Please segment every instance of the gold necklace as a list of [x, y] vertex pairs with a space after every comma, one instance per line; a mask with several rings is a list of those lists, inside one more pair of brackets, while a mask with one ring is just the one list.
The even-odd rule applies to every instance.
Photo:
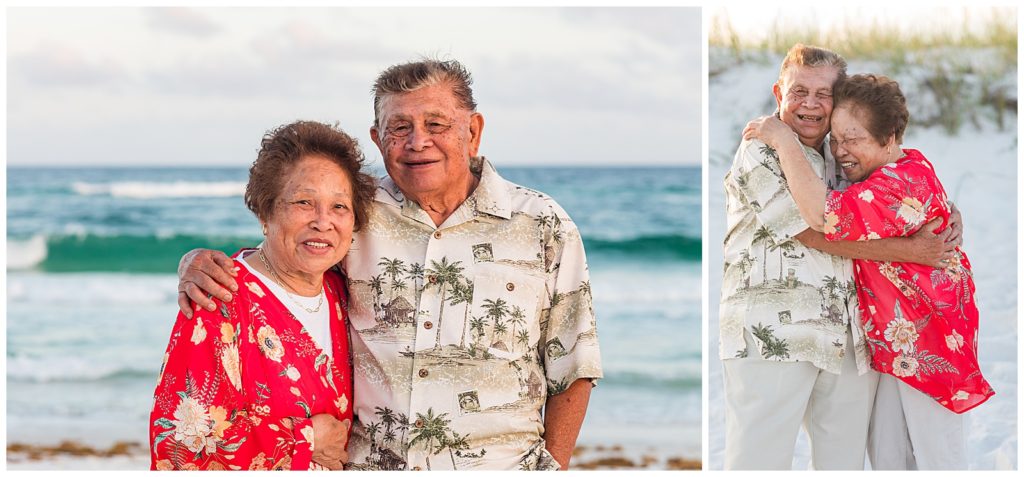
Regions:
[[315, 308], [307, 308], [296, 300], [288, 290], [274, 268], [270, 264], [262, 248], [259, 248], [259, 257], [264, 266], [271, 272], [273, 278], [277, 283], [285, 292], [289, 299], [297, 306], [303, 309], [308, 313], [313, 314], [319, 312], [324, 300], [324, 290], [321, 288], [319, 296], [319, 300]]

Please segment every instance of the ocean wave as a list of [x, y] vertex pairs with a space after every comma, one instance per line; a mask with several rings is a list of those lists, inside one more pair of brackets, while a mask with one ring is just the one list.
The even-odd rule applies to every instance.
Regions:
[[700, 261], [702, 254], [702, 239], [680, 234], [656, 234], [622, 239], [584, 238], [585, 247], [588, 255], [622, 255], [634, 258], [642, 258], [652, 260], [668, 260]]
[[193, 182], [187, 181], [161, 182], [126, 181], [125, 182], [97, 183], [74, 182], [71, 187], [73, 192], [80, 195], [106, 195], [114, 197], [143, 199], [166, 198], [223, 197], [243, 196], [246, 183], [229, 181], [215, 182]]
[[7, 270], [19, 270], [32, 268], [41, 263], [46, 259], [48, 250], [46, 242], [46, 237], [41, 235], [36, 235], [27, 240], [22, 241], [12, 240], [7, 240]]
[[119, 380], [152, 379], [155, 383], [158, 372], [159, 361], [144, 368], [127, 364], [101, 363], [65, 356], [50, 358], [32, 358], [24, 356], [16, 356], [7, 358], [7, 379], [22, 382], [49, 382], [66, 381], [89, 382]]
[[54, 306], [76, 306], [81, 313], [82, 306], [101, 309], [105, 306], [167, 306], [175, 303], [177, 277], [171, 272], [164, 274], [130, 274], [101, 272], [101, 273], [78, 273], [62, 274], [40, 273], [9, 273], [6, 287], [9, 313], [12, 305], [27, 305], [44, 309]]
[[646, 311], [646, 306], [673, 311], [677, 314], [687, 311], [679, 308], [693, 306], [699, 312], [702, 298], [701, 289], [701, 278], [699, 269], [693, 274], [683, 272], [667, 273], [660, 271], [652, 271], [646, 274], [620, 270], [615, 267], [604, 267], [597, 269], [591, 267], [591, 282], [594, 293], [594, 304], [600, 304], [602, 308]]
[[667, 375], [660, 375], [651, 373], [631, 371], [620, 372], [606, 371], [604, 378], [600, 381], [600, 385], [655, 390], [701, 390], [702, 380], [700, 374], [683, 376], [677, 374]]
[[[195, 248], [207, 248], [220, 250], [230, 254], [241, 248], [255, 246], [261, 240], [257, 237], [234, 237], [175, 234], [164, 231], [151, 235], [98, 235], [80, 232], [67, 235], [45, 236], [38, 235], [27, 239], [9, 239], [7, 243], [7, 270], [35, 269], [56, 272], [97, 271], [157, 273], [174, 273], [181, 256], [186, 252]], [[586, 241], [587, 255], [597, 260], [603, 257], [651, 260], [678, 260], [699, 262], [701, 255], [701, 241], [684, 235], [656, 235], [620, 240], [595, 239]]]
[[257, 238], [229, 237], [216, 237], [193, 235], [170, 235], [162, 233], [157, 236], [135, 236], [121, 235], [105, 236], [89, 234], [66, 236], [34, 237], [27, 240], [9, 239], [7, 245], [7, 270], [19, 270], [34, 269], [55, 272], [101, 271], [108, 272], [175, 273], [180, 258], [188, 251], [197, 248], [218, 249], [230, 254], [241, 248], [255, 246], [261, 241]]
[[[156, 381], [159, 362], [150, 363], [146, 368], [124, 363], [101, 363], [63, 356], [59, 358], [49, 359], [21, 357], [10, 357], [7, 361], [7, 379], [23, 382], [89, 382], [144, 379]], [[601, 386], [609, 386], [639, 388], [653, 390], [701, 390], [701, 375], [661, 375], [636, 371], [616, 372], [608, 371], [600, 382]]]

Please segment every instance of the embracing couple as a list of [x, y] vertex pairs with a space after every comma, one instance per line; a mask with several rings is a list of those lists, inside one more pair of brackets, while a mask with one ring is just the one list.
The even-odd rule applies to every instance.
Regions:
[[725, 182], [728, 228], [724, 245], [725, 268], [720, 311], [720, 347], [726, 395], [725, 469], [790, 469], [799, 426], [803, 423], [810, 441], [814, 469], [862, 469], [866, 452], [873, 469], [967, 469], [964, 414], [995, 394], [981, 374], [977, 358], [978, 316], [970, 264], [960, 248], [961, 222], [933, 168], [921, 151], [901, 147], [910, 114], [898, 83], [880, 75], [846, 75], [846, 62], [835, 52], [798, 44], [788, 52], [773, 90], [778, 106], [777, 114], [749, 122]]
[[602, 373], [583, 242], [574, 223], [549, 196], [505, 181], [478, 152], [484, 123], [472, 95], [470, 73], [456, 61], [423, 60], [392, 66], [380, 74], [373, 88], [375, 120], [369, 134], [383, 157], [388, 176], [377, 181], [364, 173], [364, 158], [354, 139], [334, 126], [305, 121], [284, 125], [266, 134], [251, 169], [244, 202], [260, 221], [265, 238], [258, 248], [241, 250], [232, 257], [204, 249], [188, 253], [180, 264], [179, 313], [165, 354], [150, 420], [152, 469], [365, 469], [369, 470], [488, 469], [566, 469], [587, 408], [591, 388]]

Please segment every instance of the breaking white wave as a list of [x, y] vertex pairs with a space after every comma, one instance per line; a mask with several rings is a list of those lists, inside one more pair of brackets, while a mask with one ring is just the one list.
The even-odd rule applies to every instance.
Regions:
[[143, 378], [155, 380], [160, 363], [158, 359], [151, 362], [138, 363], [131, 363], [129, 359], [125, 359], [121, 362], [115, 362], [110, 360], [88, 359], [81, 357], [66, 356], [34, 357], [23, 356], [7, 357], [7, 378], [21, 381], [34, 382], [75, 381], [93, 381], [118, 378], [133, 379]]
[[79, 195], [106, 195], [117, 197], [146, 199], [159, 198], [223, 197], [243, 196], [246, 183], [229, 181], [215, 182], [193, 182], [189, 181], [161, 182], [126, 181], [101, 184], [80, 182], [72, 183], [72, 190]]
[[7, 270], [18, 270], [29, 269], [41, 263], [46, 259], [48, 251], [46, 241], [46, 237], [42, 235], [38, 235], [23, 241], [7, 239]]
[[7, 290], [8, 305], [15, 304], [37, 305], [46, 308], [55, 306], [93, 307], [107, 305], [166, 305], [175, 303], [177, 278], [174, 274], [154, 275], [108, 273], [72, 273], [56, 274], [20, 272], [8, 275]]

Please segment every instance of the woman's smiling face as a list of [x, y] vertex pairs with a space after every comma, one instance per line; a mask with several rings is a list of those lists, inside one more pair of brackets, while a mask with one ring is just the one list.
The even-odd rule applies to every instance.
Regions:
[[276, 266], [289, 272], [319, 276], [342, 259], [350, 248], [354, 226], [353, 195], [351, 182], [346, 172], [334, 162], [323, 157], [312, 155], [301, 158], [288, 173], [272, 214], [266, 222], [268, 231], [265, 244]]
[[845, 102], [835, 107], [832, 113], [831, 122], [831, 132], [829, 144], [834, 157], [841, 167], [848, 179], [854, 182], [862, 181], [878, 168], [892, 161], [891, 150], [895, 142], [894, 138], [890, 138], [889, 144], [879, 144], [867, 129], [867, 115], [860, 110], [854, 103]]

